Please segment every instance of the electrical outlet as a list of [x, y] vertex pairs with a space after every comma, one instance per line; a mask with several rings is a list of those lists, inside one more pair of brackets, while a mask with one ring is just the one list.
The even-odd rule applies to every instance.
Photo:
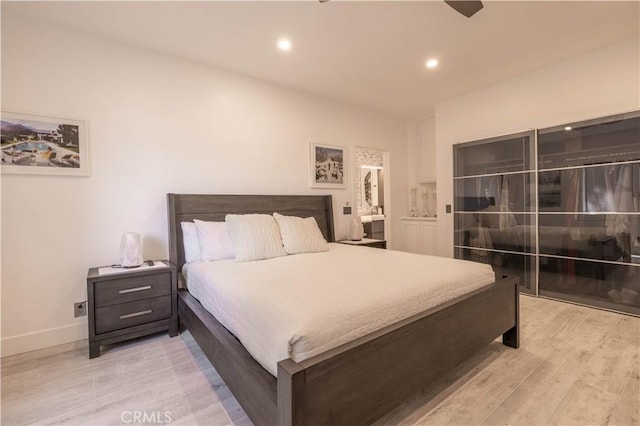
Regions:
[[80, 302], [74, 303], [74, 317], [78, 317], [87, 315], [86, 306], [86, 301], [82, 301], [84, 302]]

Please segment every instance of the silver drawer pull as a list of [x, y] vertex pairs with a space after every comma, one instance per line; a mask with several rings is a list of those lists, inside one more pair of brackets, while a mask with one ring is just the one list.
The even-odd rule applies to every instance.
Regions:
[[150, 310], [144, 310], [146, 311], [142, 311], [124, 315], [122, 315], [118, 318], [121, 320], [135, 317], [145, 315], [150, 314], [154, 311]]
[[123, 294], [136, 292], [141, 291], [148, 290], [152, 288], [152, 286], [148, 285], [146, 286], [144, 286], [133, 288], [122, 290], [119, 291], [119, 294]]

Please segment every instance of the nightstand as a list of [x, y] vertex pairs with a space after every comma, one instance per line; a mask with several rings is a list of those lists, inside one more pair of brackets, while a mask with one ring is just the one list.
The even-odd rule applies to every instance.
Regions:
[[364, 246], [377, 248], [386, 249], [386, 240], [372, 239], [367, 238], [362, 238], [360, 241], [344, 240], [337, 241], [338, 243], [357, 246]]
[[168, 330], [170, 336], [176, 336], [178, 332], [177, 303], [177, 268], [167, 261], [156, 261], [153, 267], [145, 265], [134, 269], [90, 268], [87, 277], [87, 300], [89, 335], [89, 357], [94, 358], [100, 356], [100, 345], [114, 343], [162, 331]]

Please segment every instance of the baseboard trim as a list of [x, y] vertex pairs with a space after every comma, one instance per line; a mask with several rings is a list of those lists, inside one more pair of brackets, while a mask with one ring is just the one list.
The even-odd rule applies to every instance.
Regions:
[[76, 341], [87, 339], [88, 336], [87, 323], [77, 323], [59, 327], [47, 329], [39, 331], [16, 336], [1, 338], [0, 357], [4, 357], [18, 354]]

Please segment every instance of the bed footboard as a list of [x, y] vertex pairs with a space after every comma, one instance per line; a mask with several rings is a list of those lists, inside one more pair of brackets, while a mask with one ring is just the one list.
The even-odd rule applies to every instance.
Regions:
[[277, 398], [278, 425], [349, 425], [370, 424], [433, 381], [446, 373], [502, 334], [504, 344], [515, 348], [519, 346], [519, 298], [517, 277], [502, 278], [493, 285], [380, 330], [300, 363], [288, 359], [278, 363]]
[[239, 341], [230, 333], [186, 290], [178, 290], [178, 308], [180, 325], [188, 329], [193, 337], [250, 418], [258, 425], [277, 425], [276, 401], [276, 378], [257, 363], [253, 359]]

